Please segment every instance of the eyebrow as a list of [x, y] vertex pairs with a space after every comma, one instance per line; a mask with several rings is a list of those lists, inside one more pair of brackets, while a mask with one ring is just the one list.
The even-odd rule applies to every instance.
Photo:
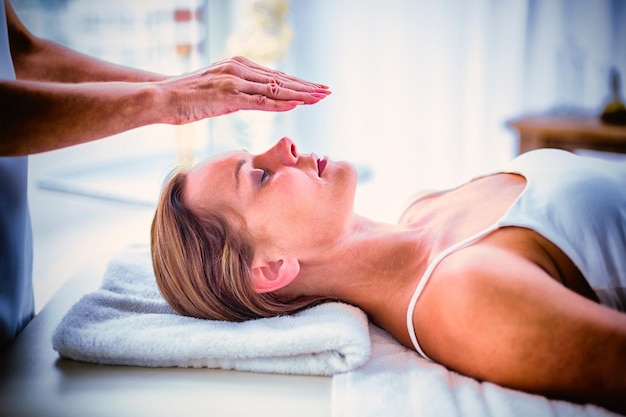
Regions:
[[239, 159], [239, 160], [236, 168], [234, 174], [236, 184], [236, 188], [237, 190], [239, 189], [240, 179], [239, 181], [240, 176], [240, 172], [242, 168], [243, 164], [244, 165], [246, 161], [246, 159], [244, 158]]

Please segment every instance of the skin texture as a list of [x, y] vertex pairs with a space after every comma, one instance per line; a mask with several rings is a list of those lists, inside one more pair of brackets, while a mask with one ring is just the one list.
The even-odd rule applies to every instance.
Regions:
[[18, 19], [8, 0], [5, 0], [10, 45], [17, 81], [0, 80], [0, 155], [13, 156], [43, 152], [94, 140], [149, 124], [183, 124], [244, 110], [287, 111], [300, 105], [317, 103], [331, 92], [326, 86], [308, 82], [256, 64], [242, 57], [231, 58], [192, 73], [179, 76], [167, 76], [115, 65], [82, 54], [50, 41], [33, 36]]
[[[284, 296], [325, 295], [360, 306], [373, 321], [412, 349], [405, 322], [406, 305], [429, 263], [444, 249], [486, 228], [501, 217], [526, 187], [526, 179], [519, 175], [499, 174], [483, 177], [446, 192], [429, 195], [410, 206], [397, 224], [381, 224], [352, 212], [356, 176], [352, 165], [330, 161], [319, 178], [313, 162], [318, 157], [298, 154], [293, 142], [285, 138], [264, 155], [252, 156], [241, 152], [219, 157], [194, 168], [187, 179], [185, 201], [194, 210], [208, 209], [217, 204], [234, 209], [243, 220], [242, 230], [249, 234], [256, 248], [251, 272], [255, 292], [274, 291]], [[626, 390], [626, 315], [599, 305], [585, 280], [568, 257], [544, 237], [528, 229], [507, 226], [446, 257], [436, 268], [415, 309], [413, 320], [421, 347], [432, 359], [463, 374], [516, 389], [577, 402], [591, 402], [625, 414], [623, 395]], [[241, 159], [243, 163], [239, 178], [234, 175]]]

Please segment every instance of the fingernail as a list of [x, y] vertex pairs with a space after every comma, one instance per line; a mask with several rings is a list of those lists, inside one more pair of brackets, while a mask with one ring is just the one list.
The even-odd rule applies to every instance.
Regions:
[[315, 98], [319, 99], [323, 99], [323, 98], [327, 97], [327, 94], [319, 93], [309, 93], [309, 95]]
[[320, 93], [326, 95], [331, 94], [331, 91], [327, 89], [315, 89], [314, 92], [316, 93]]
[[286, 102], [288, 103], [288, 104], [297, 106], [298, 105], [302, 105], [306, 103], [303, 101], [291, 100]]

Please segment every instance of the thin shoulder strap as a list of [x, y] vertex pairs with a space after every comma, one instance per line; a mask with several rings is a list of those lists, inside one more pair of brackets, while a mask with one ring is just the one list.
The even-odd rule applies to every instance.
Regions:
[[449, 247], [440, 253], [430, 264], [427, 268], [417, 286], [410, 301], [407, 309], [406, 322], [408, 332], [415, 350], [423, 357], [432, 361], [423, 351], [418, 342], [415, 332], [413, 321], [413, 316], [417, 300], [419, 299], [434, 270], [441, 261], [450, 254], [467, 245], [470, 244], [483, 237], [495, 230], [500, 226], [497, 223]]

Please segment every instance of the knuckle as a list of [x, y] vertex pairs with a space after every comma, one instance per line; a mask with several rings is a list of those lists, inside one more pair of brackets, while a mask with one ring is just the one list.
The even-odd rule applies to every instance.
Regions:
[[229, 61], [230, 62], [226, 62], [223, 67], [225, 73], [228, 74], [232, 74], [236, 73], [237, 68], [238, 68], [237, 64], [234, 63]]
[[267, 85], [268, 95], [277, 95], [279, 92], [280, 88], [280, 84], [277, 83], [273, 81], [270, 81]]
[[284, 82], [280, 77], [275, 74], [272, 74], [268, 83], [267, 82], [267, 87], [268, 95], [276, 95], [279, 93], [280, 89], [284, 87]]
[[284, 82], [280, 77], [280, 73], [277, 72], [276, 71], [272, 77], [272, 82], [279, 86], [280, 87], [284, 87]]
[[241, 65], [231, 59], [224, 62], [219, 65], [219, 73], [226, 75], [241, 76]]
[[220, 77], [220, 81], [221, 89], [230, 92], [234, 92], [238, 91], [239, 87], [239, 78], [236, 76], [232, 74], [225, 74]]

